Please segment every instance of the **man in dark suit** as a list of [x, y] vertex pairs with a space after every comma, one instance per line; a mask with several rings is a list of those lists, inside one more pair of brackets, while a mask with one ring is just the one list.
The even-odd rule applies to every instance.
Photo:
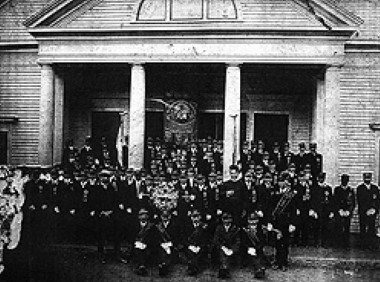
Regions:
[[110, 183], [111, 172], [107, 170], [102, 170], [99, 174], [100, 183], [96, 187], [96, 199], [94, 203], [95, 211], [95, 216], [97, 220], [97, 235], [98, 251], [101, 263], [106, 264], [105, 249], [105, 245], [106, 239], [111, 237], [114, 241], [114, 249], [116, 256], [120, 257], [120, 243], [115, 236], [115, 229], [114, 231], [115, 223], [115, 213], [117, 209], [117, 195], [111, 182]]
[[186, 223], [183, 230], [183, 235], [182, 244], [186, 250], [186, 254], [188, 263], [188, 267], [187, 271], [190, 276], [194, 276], [198, 273], [201, 266], [202, 259], [207, 258], [208, 249], [208, 245], [210, 238], [208, 231], [208, 225], [203, 222], [201, 214], [197, 209], [193, 209], [191, 213], [191, 221]]
[[304, 142], [301, 142], [299, 145], [299, 152], [295, 157], [296, 172], [298, 173], [303, 170], [305, 169], [305, 167], [309, 160], [308, 158], [308, 154], [306, 152], [306, 147]]
[[311, 193], [311, 205], [310, 214], [313, 219], [313, 223], [312, 227], [314, 235], [314, 241], [315, 245], [325, 247], [330, 233], [331, 222], [334, 216], [334, 206], [332, 188], [330, 185], [326, 184], [325, 180], [326, 174], [323, 172], [318, 175], [317, 179], [317, 183], [313, 186]]
[[357, 191], [358, 209], [359, 214], [360, 234], [362, 246], [366, 248], [375, 248], [375, 223], [376, 217], [379, 211], [380, 195], [378, 186], [372, 184], [372, 173], [363, 173], [363, 183], [357, 187]]
[[181, 241], [181, 234], [180, 227], [176, 219], [172, 218], [171, 212], [168, 210], [162, 210], [160, 217], [160, 221], [156, 224], [156, 228], [158, 232], [157, 241], [159, 245], [158, 250], [159, 276], [166, 276], [169, 272], [169, 268], [175, 257], [179, 255], [177, 251], [178, 251], [178, 246]]
[[231, 212], [225, 211], [222, 216], [222, 223], [216, 229], [213, 240], [213, 244], [215, 249], [219, 256], [219, 270], [218, 277], [224, 279], [230, 277], [230, 270], [232, 261], [238, 253], [240, 246], [240, 228], [234, 224]]
[[307, 163], [309, 163], [311, 167], [311, 172], [313, 177], [316, 178], [320, 172], [321, 173], [323, 170], [323, 156], [315, 150], [317, 149], [317, 143], [310, 143], [309, 147], [310, 151], [307, 156]]
[[334, 192], [334, 196], [336, 223], [339, 236], [337, 236], [337, 241], [338, 245], [344, 248], [349, 248], [349, 240], [350, 226], [352, 215], [356, 205], [355, 194], [354, 190], [348, 185], [349, 181], [349, 177], [346, 173], [341, 176], [341, 184], [335, 188]]
[[152, 256], [155, 245], [157, 231], [154, 224], [150, 222], [149, 214], [146, 209], [141, 209], [138, 213], [138, 221], [135, 228], [134, 228], [137, 232], [135, 238], [133, 246], [132, 254], [134, 259], [137, 264], [137, 267], [135, 271], [138, 275], [145, 276], [148, 274], [146, 267], [149, 259]]
[[237, 165], [230, 165], [230, 179], [223, 183], [222, 193], [221, 204], [224, 210], [231, 212], [232, 215], [236, 224], [241, 224], [241, 218], [244, 208], [244, 198], [243, 200], [244, 192], [244, 184], [238, 178], [238, 173], [239, 173]]

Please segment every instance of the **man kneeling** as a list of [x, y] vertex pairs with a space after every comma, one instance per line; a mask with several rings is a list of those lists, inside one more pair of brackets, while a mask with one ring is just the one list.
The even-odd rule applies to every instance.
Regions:
[[249, 213], [248, 218], [247, 227], [243, 227], [242, 238], [242, 249], [244, 252], [243, 259], [247, 261], [253, 268], [255, 278], [264, 278], [265, 274], [265, 269], [264, 265], [265, 259], [265, 255], [263, 249], [264, 236], [262, 228], [258, 226], [259, 218], [257, 214], [254, 212], [250, 214]]
[[224, 212], [222, 215], [222, 223], [216, 229], [213, 241], [214, 246], [219, 256], [219, 272], [218, 277], [223, 279], [230, 278], [230, 269], [232, 260], [238, 252], [240, 245], [240, 228], [233, 224], [232, 215], [230, 212]]

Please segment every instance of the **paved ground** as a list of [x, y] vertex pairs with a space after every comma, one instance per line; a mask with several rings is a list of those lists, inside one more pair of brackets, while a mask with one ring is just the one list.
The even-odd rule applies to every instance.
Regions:
[[[195, 278], [186, 276], [185, 265], [176, 265], [168, 278], [160, 278], [155, 268], [149, 269], [150, 275], [146, 277], [140, 277], [134, 274], [132, 264], [124, 264], [114, 261], [110, 255], [107, 265], [103, 265], [98, 262], [95, 248], [89, 247], [66, 245], [58, 245], [45, 250], [39, 250], [37, 255], [29, 255], [23, 252], [21, 248], [8, 253], [6, 257], [7, 267], [0, 279], [0, 281], [104, 281], [164, 281], [175, 282], [179, 281], [184, 282], [221, 281], [217, 278], [215, 269], [207, 269]], [[337, 259], [337, 261], [343, 261], [349, 259], [354, 260], [358, 257], [369, 262], [380, 259], [380, 252], [344, 251], [338, 251], [330, 249], [321, 250], [313, 248], [298, 249], [292, 249], [292, 265], [287, 272], [268, 270], [265, 281], [286, 282], [290, 281], [305, 282], [317, 282], [321, 281], [342, 282], [358, 281], [363, 282], [380, 281], [380, 268], [364, 264], [357, 267], [353, 265], [319, 264], [318, 261]], [[256, 281], [249, 268], [233, 270], [231, 281]], [[307, 266], [296, 262], [301, 261], [306, 257], [315, 257], [314, 263]]]
[[[99, 262], [95, 246], [61, 244], [48, 247], [44, 244], [39, 247], [26, 241], [27, 235], [16, 249], [5, 253], [6, 269], [0, 277], [0, 281], [45, 281], [49, 282], [62, 281], [111, 281], [135, 281], [139, 282], [150, 281], [186, 282], [191, 281], [199, 282], [206, 281], [221, 281], [217, 278], [215, 269], [208, 269], [195, 278], [187, 277], [185, 265], [176, 265], [172, 271], [169, 278], [159, 278], [156, 268], [150, 269], [150, 277], [139, 277], [132, 272], [134, 267], [131, 263], [127, 265], [117, 262], [110, 256], [107, 264], [103, 265]], [[354, 248], [347, 250], [332, 248], [291, 248], [290, 252], [291, 258], [291, 266], [287, 273], [268, 269], [265, 281], [286, 282], [290, 281], [305, 282], [345, 282], [356, 281], [363, 282], [380, 281], [380, 250], [366, 251], [357, 248], [357, 238], [353, 235], [351, 244]], [[233, 271], [231, 281], [255, 281], [250, 268], [239, 269]], [[269, 253], [274, 249], [268, 248], [267, 252]]]

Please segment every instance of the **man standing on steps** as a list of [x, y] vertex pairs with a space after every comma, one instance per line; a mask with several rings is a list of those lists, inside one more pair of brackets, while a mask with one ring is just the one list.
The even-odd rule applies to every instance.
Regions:
[[357, 189], [358, 211], [359, 215], [360, 235], [361, 244], [363, 248], [375, 249], [375, 235], [376, 237], [375, 223], [376, 217], [379, 211], [380, 199], [379, 187], [372, 183], [372, 173], [363, 173], [363, 183], [358, 186]]

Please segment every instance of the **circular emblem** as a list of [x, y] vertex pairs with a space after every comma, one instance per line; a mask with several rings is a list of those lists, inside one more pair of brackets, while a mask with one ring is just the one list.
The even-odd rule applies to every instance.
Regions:
[[195, 119], [196, 113], [194, 106], [190, 103], [184, 100], [180, 100], [172, 103], [168, 109], [167, 116], [168, 119], [179, 124], [187, 124], [191, 122]]

